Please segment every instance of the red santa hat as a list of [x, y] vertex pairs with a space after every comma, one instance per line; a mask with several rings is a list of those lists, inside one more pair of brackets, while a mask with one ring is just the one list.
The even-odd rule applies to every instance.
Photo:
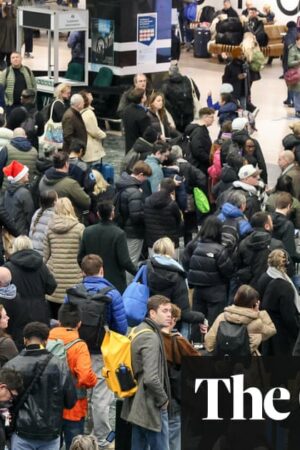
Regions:
[[28, 172], [29, 171], [28, 167], [15, 160], [13, 160], [9, 165], [3, 168], [4, 173], [7, 177], [8, 181], [14, 183], [20, 181]]

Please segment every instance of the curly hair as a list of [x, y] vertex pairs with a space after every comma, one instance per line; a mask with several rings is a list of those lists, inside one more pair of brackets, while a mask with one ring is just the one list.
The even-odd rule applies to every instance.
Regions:
[[281, 249], [276, 249], [271, 252], [268, 258], [268, 265], [275, 268], [280, 271], [285, 273], [286, 271], [287, 259], [287, 255], [285, 251]]

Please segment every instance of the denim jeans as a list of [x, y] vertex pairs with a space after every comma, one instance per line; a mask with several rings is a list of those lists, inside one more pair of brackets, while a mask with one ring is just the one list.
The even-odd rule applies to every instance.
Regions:
[[132, 425], [132, 439], [131, 450], [170, 450], [169, 443], [168, 415], [167, 410], [160, 411], [162, 427], [160, 432], [155, 432], [139, 426], [137, 425]]
[[169, 428], [169, 444], [170, 450], [181, 450], [181, 417], [180, 413], [176, 413], [178, 414], [174, 414], [174, 416], [170, 417], [168, 422]]
[[19, 436], [15, 433], [12, 435], [11, 442], [11, 450], [59, 450], [60, 448], [60, 437], [50, 441], [33, 440], [29, 439], [24, 439]]
[[73, 421], [65, 419], [63, 419], [63, 427], [62, 429], [64, 437], [65, 446], [66, 450], [68, 450], [71, 445], [72, 441], [74, 437], [84, 433], [84, 418], [79, 421]]
[[300, 112], [300, 92], [293, 92], [293, 98], [295, 110], [296, 112]]

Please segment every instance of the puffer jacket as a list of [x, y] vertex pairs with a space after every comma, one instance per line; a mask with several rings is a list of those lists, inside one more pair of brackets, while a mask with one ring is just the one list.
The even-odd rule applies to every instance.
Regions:
[[237, 103], [233, 102], [234, 101], [230, 101], [222, 105], [221, 104], [218, 114], [220, 127], [225, 121], [231, 121], [235, 119], [238, 115], [237, 111], [238, 107]]
[[181, 214], [176, 202], [172, 200], [169, 194], [167, 194], [165, 190], [162, 190], [153, 194], [145, 200], [144, 212], [146, 232], [145, 235], [145, 239], [148, 247], [152, 247], [155, 241], [166, 236], [170, 238], [174, 242], [176, 249], [179, 245], [179, 241], [181, 220]]
[[241, 324], [246, 325], [248, 330], [251, 354], [255, 355], [259, 355], [258, 347], [260, 346], [261, 342], [265, 341], [276, 334], [276, 329], [270, 317], [266, 311], [259, 311], [249, 308], [240, 307], [232, 305], [225, 308], [223, 313], [220, 314], [215, 321], [208, 332], [205, 337], [205, 344], [207, 351], [211, 352], [215, 350], [218, 330], [221, 321], [225, 321], [236, 324]]
[[[38, 157], [38, 153], [35, 147], [33, 147], [29, 140], [25, 138], [20, 137], [12, 139], [10, 143], [7, 146], [7, 160], [5, 165], [7, 166], [14, 160], [15, 160], [27, 166], [29, 170], [29, 182], [32, 182], [34, 176], [37, 172], [36, 164]], [[2, 188], [7, 190], [8, 182], [7, 177], [5, 176]]]
[[1, 148], [8, 145], [13, 138], [13, 131], [8, 128], [4, 127], [0, 127], [0, 148]]
[[238, 229], [240, 238], [244, 237], [252, 231], [252, 228], [249, 222], [245, 217], [243, 213], [239, 208], [234, 205], [233, 205], [228, 202], [225, 202], [221, 208], [221, 211], [218, 217], [221, 222], [225, 222], [228, 219], [232, 219], [238, 222]]
[[208, 240], [203, 241], [196, 239], [188, 244], [184, 251], [182, 262], [184, 267], [188, 274], [188, 278], [189, 286], [213, 286], [222, 285], [226, 283], [233, 273], [234, 269], [230, 256], [226, 247], [218, 243]]
[[53, 220], [49, 227], [44, 243], [44, 259], [49, 269], [54, 275], [57, 282], [57, 287], [55, 291], [52, 295], [47, 297], [48, 300], [57, 303], [63, 303], [65, 293], [66, 289], [80, 282], [82, 276], [80, 268], [77, 262], [77, 256], [84, 228], [83, 224], [79, 223], [77, 219], [69, 217], [61, 217], [54, 214]]
[[18, 183], [9, 183], [6, 191], [4, 195], [4, 206], [10, 218], [14, 222], [20, 233], [28, 235], [30, 227], [31, 220], [34, 213], [34, 205], [33, 200], [31, 194], [24, 184]]
[[[97, 375], [93, 372], [90, 354], [87, 345], [84, 341], [80, 341], [70, 347], [67, 351], [67, 361], [72, 375], [76, 380], [76, 387], [81, 388], [93, 388], [97, 382]], [[79, 398], [72, 409], [64, 409], [63, 414], [63, 419], [74, 421], [78, 421], [85, 417], [87, 412], [88, 406], [87, 398]], [[67, 328], [61, 327], [56, 327], [51, 330], [49, 336], [49, 340], [61, 339], [64, 343], [66, 345], [79, 338], [78, 330]]]
[[147, 266], [148, 268], [148, 284], [150, 291], [150, 295], [163, 295], [170, 299], [172, 303], [178, 306], [181, 310], [181, 319], [188, 323], [201, 323], [204, 319], [204, 315], [201, 313], [196, 311], [192, 311], [189, 304], [188, 291], [186, 280], [186, 274], [182, 266], [176, 261], [170, 257], [154, 254]]
[[143, 239], [144, 237], [144, 196], [141, 187], [141, 182], [134, 177], [129, 175], [124, 171], [116, 183], [116, 192], [119, 197], [119, 212], [123, 220], [123, 228], [128, 238]]
[[35, 250], [43, 256], [44, 240], [46, 236], [49, 226], [54, 214], [54, 207], [45, 210], [39, 209], [35, 212], [32, 218], [29, 235], [29, 236], [32, 241], [34, 251]]
[[[64, 407], [70, 409], [75, 405], [77, 399], [74, 385], [69, 371], [64, 361], [53, 356], [48, 363], [43, 373], [37, 380], [34, 387], [21, 407], [17, 415], [15, 429], [16, 433], [22, 438], [27, 439], [47, 441], [56, 439], [60, 436], [62, 427], [62, 415]], [[48, 356], [49, 352], [38, 345], [30, 345], [17, 356], [8, 362], [5, 367], [10, 369], [14, 369], [22, 375], [25, 390], [29, 387], [34, 377], [38, 372]]]

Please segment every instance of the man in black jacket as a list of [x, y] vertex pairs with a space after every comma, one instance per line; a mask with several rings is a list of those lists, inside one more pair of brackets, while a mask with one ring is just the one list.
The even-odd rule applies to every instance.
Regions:
[[214, 119], [215, 111], [216, 110], [206, 107], [200, 109], [199, 114], [199, 120], [198, 124], [191, 124], [186, 127], [185, 134], [190, 135], [190, 142], [191, 142], [189, 159], [190, 163], [199, 169], [207, 176], [207, 170], [210, 164], [210, 153], [212, 142], [208, 129], [213, 123]]
[[234, 18], [238, 18], [238, 13], [232, 8], [231, 1], [229, 0], [224, 0], [223, 5], [222, 13], [227, 15], [229, 17]]
[[70, 373], [65, 362], [48, 352], [45, 348], [49, 333], [49, 328], [44, 324], [37, 322], [30, 322], [24, 329], [24, 336], [25, 350], [7, 363], [5, 367], [18, 371], [22, 374], [24, 385], [24, 392], [16, 406], [15, 432], [12, 436], [11, 442], [13, 450], [23, 450], [27, 448], [46, 450], [59, 450], [63, 409], [71, 409], [75, 404], [77, 399], [75, 387]]
[[150, 176], [152, 175], [152, 170], [150, 166], [142, 161], [138, 161], [133, 167], [131, 176], [124, 171], [116, 184], [117, 195], [116, 193], [115, 213], [116, 219], [119, 225], [126, 232], [129, 255], [133, 263], [137, 264], [139, 260], [143, 245], [144, 235], [144, 195], [140, 185]]
[[279, 240], [272, 237], [273, 223], [271, 215], [265, 212], [257, 212], [251, 218], [250, 222], [253, 229], [252, 233], [240, 242], [238, 250], [237, 263], [237, 278], [240, 284], [248, 284], [257, 290], [257, 281], [263, 273], [266, 272], [268, 265], [268, 257], [271, 251], [280, 248], [284, 248], [283, 243]]

